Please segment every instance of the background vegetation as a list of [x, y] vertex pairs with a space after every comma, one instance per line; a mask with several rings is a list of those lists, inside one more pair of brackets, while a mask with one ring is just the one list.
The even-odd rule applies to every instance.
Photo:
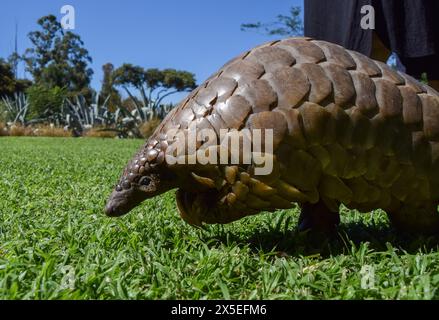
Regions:
[[[144, 137], [152, 132], [151, 126], [160, 122], [173, 106], [164, 104], [164, 99], [175, 93], [195, 89], [196, 83], [194, 75], [187, 71], [168, 68], [163, 70], [156, 68], [147, 69], [127, 63], [116, 68], [110, 63], [103, 65], [104, 76], [101, 89], [98, 93], [89, 86], [93, 70], [89, 67], [92, 59], [79, 35], [64, 30], [53, 14], [38, 19], [39, 29], [28, 34], [32, 46], [21, 55], [16, 51], [6, 60], [0, 58], [0, 135], [42, 135], [41, 125], [63, 128], [63, 130], [43, 131], [49, 134], [66, 136], [63, 131], [74, 136]], [[27, 72], [31, 74], [33, 80], [17, 79], [17, 65], [21, 62], [25, 63]], [[120, 88], [127, 95], [124, 99], [120, 92]], [[142, 130], [148, 121], [148, 130]], [[38, 125], [40, 130], [37, 134]]]

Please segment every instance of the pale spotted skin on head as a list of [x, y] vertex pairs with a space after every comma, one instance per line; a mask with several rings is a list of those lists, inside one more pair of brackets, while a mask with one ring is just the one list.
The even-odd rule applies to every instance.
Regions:
[[[331, 43], [305, 38], [290, 38], [267, 43], [242, 54], [229, 62], [197, 88], [170, 113], [126, 168], [107, 205], [106, 213], [113, 216], [126, 213], [142, 201], [177, 187], [177, 205], [183, 219], [194, 226], [209, 223], [228, 223], [259, 212], [293, 207], [297, 203], [303, 206], [301, 226], [325, 231], [333, 229], [338, 223], [338, 209], [340, 204], [365, 212], [380, 208], [386, 211], [396, 227], [412, 232], [439, 233], [439, 215], [436, 208], [439, 198], [439, 93], [405, 74], [394, 71], [386, 65]], [[255, 165], [242, 163], [209, 165], [193, 164], [167, 164], [164, 157], [167, 149], [186, 142], [166, 135], [172, 129], [186, 133], [191, 128], [214, 130], [216, 139], [198, 143], [196, 149], [208, 152], [218, 152], [221, 129], [274, 129], [273, 172], [261, 177], [254, 174]], [[180, 156], [189, 156], [183, 152]]]

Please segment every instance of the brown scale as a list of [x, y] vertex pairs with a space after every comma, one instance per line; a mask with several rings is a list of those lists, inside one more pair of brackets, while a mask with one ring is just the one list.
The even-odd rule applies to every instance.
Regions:
[[[396, 227], [409, 231], [431, 233], [439, 233], [439, 215], [436, 209], [439, 197], [439, 93], [405, 74], [394, 71], [385, 64], [372, 60], [361, 54], [327, 42], [303, 38], [292, 38], [261, 45], [231, 60], [195, 90], [172, 111], [127, 166], [107, 205], [107, 213], [113, 216], [126, 213], [142, 201], [177, 187], [177, 204], [182, 218], [192, 225], [207, 223], [227, 223], [261, 212], [293, 207], [297, 203], [303, 207], [299, 227], [325, 231], [333, 231], [339, 221], [338, 210], [340, 203], [364, 212], [380, 208], [386, 211]], [[256, 163], [243, 163], [242, 153], [238, 164], [168, 164], [165, 157], [167, 148], [186, 144], [189, 130], [214, 129], [214, 139], [197, 143], [198, 152], [219, 156], [221, 152], [220, 129], [274, 129], [273, 170], [268, 176], [255, 175]], [[166, 135], [170, 128], [183, 132], [183, 139]], [[185, 159], [191, 156], [186, 146], [180, 154]]]

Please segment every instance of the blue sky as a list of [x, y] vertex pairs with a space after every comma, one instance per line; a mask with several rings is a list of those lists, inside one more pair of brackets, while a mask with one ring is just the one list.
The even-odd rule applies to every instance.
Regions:
[[[76, 27], [74, 31], [80, 35], [93, 59], [92, 67], [94, 71], [92, 88], [100, 89], [102, 77], [101, 66], [109, 61], [117, 67], [126, 62], [148, 67], [185, 69], [194, 73], [199, 84], [227, 61], [241, 52], [258, 44], [274, 39], [254, 32], [241, 32], [240, 23], [262, 21], [273, 21], [278, 14], [286, 14], [291, 6], [303, 5], [303, 0], [225, 0], [221, 1], [203, 0], [163, 0], [159, 1], [143, 0], [119, 0], [105, 1], [77, 0], [66, 1], [52, 0], [2, 0], [0, 4], [0, 57], [6, 57], [14, 50], [14, 37], [15, 21], [18, 21], [19, 31], [18, 41], [20, 53], [31, 44], [26, 35], [37, 28], [36, 21], [39, 17], [49, 14], [55, 14], [59, 19], [63, 16], [59, 11], [64, 4], [74, 5], [76, 13]], [[23, 77], [24, 72], [22, 67], [18, 75]], [[183, 97], [179, 95], [171, 100], [176, 101]]]

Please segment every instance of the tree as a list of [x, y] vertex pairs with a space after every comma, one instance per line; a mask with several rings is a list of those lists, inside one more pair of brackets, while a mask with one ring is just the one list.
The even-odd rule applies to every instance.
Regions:
[[73, 94], [89, 92], [89, 84], [93, 73], [92, 69], [88, 67], [92, 60], [84, 46], [80, 36], [69, 31], [65, 32], [61, 25], [53, 15], [43, 16], [37, 21], [42, 30], [30, 32], [28, 35], [33, 47], [26, 50], [23, 58], [26, 63], [26, 70], [31, 73], [36, 83], [51, 88], [56, 87], [65, 88]]
[[12, 66], [3, 59], [0, 58], [0, 97], [6, 96], [10, 96], [14, 93], [15, 89], [15, 80], [12, 68]]
[[21, 59], [21, 57], [17, 52], [13, 52], [8, 58], [7, 62], [11, 65], [13, 74], [14, 74], [14, 77], [17, 78], [17, 71], [18, 65]]
[[157, 112], [163, 101], [167, 97], [178, 92], [189, 91], [196, 87], [196, 82], [194, 74], [186, 71], [171, 69], [166, 69], [162, 70], [154, 68], [149, 69], [145, 69], [139, 66], [135, 66], [131, 64], [124, 64], [113, 72], [113, 77], [115, 85], [121, 86], [132, 100], [133, 102], [137, 102], [129, 88], [133, 87], [139, 91], [142, 99], [143, 107], [151, 109], [153, 113]]
[[102, 66], [103, 74], [103, 78], [101, 90], [101, 96], [105, 99], [108, 97], [110, 97], [108, 101], [108, 106], [111, 111], [115, 111], [121, 103], [121, 98], [119, 93], [114, 87], [114, 81], [113, 77], [114, 67], [112, 63], [107, 63]]
[[15, 79], [13, 68], [13, 65], [0, 58], [0, 98], [4, 96], [12, 97], [14, 93], [23, 92], [31, 85], [31, 81], [24, 79]]
[[296, 36], [303, 35], [303, 24], [302, 20], [300, 16], [301, 8], [297, 6], [298, 7], [291, 7], [290, 10], [289, 15], [283, 15], [279, 14], [277, 17], [277, 21], [265, 23], [258, 22], [254, 23], [247, 23], [241, 25], [241, 31], [254, 31], [265, 34], [271, 36], [275, 35], [286, 36]]

